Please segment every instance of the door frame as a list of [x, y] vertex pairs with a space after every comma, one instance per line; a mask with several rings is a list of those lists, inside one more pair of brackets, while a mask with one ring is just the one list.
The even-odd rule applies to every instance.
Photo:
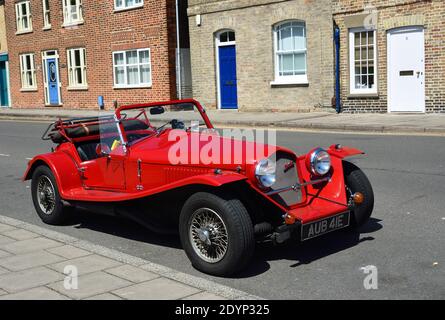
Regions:
[[[426, 113], [426, 98], [425, 65], [425, 58], [426, 60], [425, 51], [425, 26], [406, 26], [404, 27], [395, 28], [387, 31], [387, 97], [388, 113], [405, 113], [422, 114]], [[391, 72], [392, 70], [390, 53], [391, 55], [391, 36], [394, 34], [406, 32], [409, 32], [420, 31], [422, 32], [423, 46], [423, 73], [424, 79], [423, 94], [424, 100], [423, 107], [423, 111], [392, 111], [392, 106], [391, 104], [392, 100], [390, 99], [391, 95]]]
[[[42, 52], [42, 71], [44, 87], [44, 94], [45, 106], [49, 107], [54, 106], [59, 106], [63, 105], [61, 93], [61, 85], [62, 85], [60, 77], [59, 64], [59, 56], [57, 50], [46, 50]], [[47, 59], [55, 59], [56, 63], [57, 75], [58, 87], [57, 85], [58, 91], [59, 105], [54, 105], [50, 104], [50, 97], [48, 80]]]
[[9, 68], [8, 54], [6, 53], [5, 53], [0, 54], [0, 55], [5, 56], [6, 56], [5, 66], [6, 72], [6, 83], [8, 95], [8, 105], [0, 105], [0, 108], [7, 108], [11, 107], [12, 103], [11, 98], [10, 77]]
[[217, 108], [220, 110], [234, 111], [238, 111], [238, 105], [236, 109], [222, 109], [221, 89], [220, 68], [220, 58], [219, 49], [220, 47], [231, 46], [235, 46], [235, 52], [236, 50], [236, 41], [220, 42], [220, 35], [226, 32], [235, 32], [234, 30], [230, 29], [224, 29], [219, 31], [215, 34], [216, 62], [216, 74], [217, 94]]

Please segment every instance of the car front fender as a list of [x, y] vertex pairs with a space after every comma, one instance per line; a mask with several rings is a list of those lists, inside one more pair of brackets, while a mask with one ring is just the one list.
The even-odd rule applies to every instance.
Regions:
[[337, 145], [333, 145], [326, 151], [332, 156], [334, 156], [340, 159], [343, 159], [357, 155], [361, 155], [365, 154], [365, 152], [361, 150], [345, 146]]
[[78, 168], [74, 160], [69, 155], [64, 152], [56, 152], [37, 156], [30, 161], [29, 161], [27, 169], [22, 179], [24, 181], [30, 180], [36, 168], [42, 165], [44, 165], [50, 168], [56, 180], [59, 192], [62, 198], [66, 198], [68, 192], [73, 189], [81, 186], [82, 184], [80, 177]]

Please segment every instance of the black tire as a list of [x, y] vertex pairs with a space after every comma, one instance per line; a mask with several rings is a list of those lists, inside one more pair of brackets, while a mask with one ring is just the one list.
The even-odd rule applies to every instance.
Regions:
[[355, 229], [359, 228], [364, 225], [368, 222], [372, 214], [374, 207], [374, 193], [371, 184], [366, 176], [363, 171], [353, 164], [349, 162], [345, 161], [343, 163], [346, 187], [347, 187], [347, 193], [348, 197], [352, 194], [359, 192], [364, 195], [364, 202], [361, 204], [356, 206], [353, 212], [351, 212], [351, 227]]
[[[51, 170], [46, 166], [43, 165], [36, 168], [32, 176], [31, 189], [34, 206], [39, 216], [44, 223], [51, 225], [59, 225], [63, 224], [66, 220], [67, 216], [66, 210], [65, 210], [59, 193], [57, 184], [53, 174]], [[39, 199], [39, 193], [38, 189], [40, 180], [49, 179], [53, 188], [53, 200], [54, 204], [51, 210], [47, 212], [43, 211], [39, 201], [44, 201]]]
[[[216, 276], [230, 276], [240, 271], [247, 266], [253, 255], [255, 248], [254, 228], [250, 217], [245, 207], [241, 201], [235, 198], [225, 194], [221, 195], [217, 195], [205, 192], [200, 192], [191, 196], [184, 205], [181, 212], [179, 228], [182, 245], [193, 266], [202, 272]], [[200, 257], [197, 249], [195, 248], [190, 235], [193, 215], [200, 210], [206, 210], [206, 208], [216, 212], [220, 219], [224, 223], [228, 241], [226, 252], [222, 259], [216, 262], [209, 262]]]

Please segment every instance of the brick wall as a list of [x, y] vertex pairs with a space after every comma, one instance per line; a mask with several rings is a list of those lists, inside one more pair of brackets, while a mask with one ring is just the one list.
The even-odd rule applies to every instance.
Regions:
[[[57, 50], [60, 57], [59, 70], [61, 85], [61, 96], [64, 108], [97, 108], [97, 97], [103, 94], [107, 109], [112, 109], [114, 99], [120, 104], [138, 103], [159, 100], [168, 100], [176, 97], [175, 76], [175, 47], [176, 41], [175, 0], [144, 0], [144, 7], [115, 13], [113, 1], [106, 0], [94, 1], [83, 1], [83, 10], [84, 24], [71, 28], [63, 28], [62, 0], [49, 0], [51, 12], [51, 30], [43, 31], [43, 22], [42, 1], [31, 1], [33, 22], [33, 32], [16, 36], [16, 29], [14, 1], [6, 1], [7, 30], [10, 58], [10, 72], [12, 103], [14, 108], [38, 108], [44, 106], [44, 89], [42, 65], [42, 52], [48, 50]], [[113, 68], [112, 51], [149, 47], [151, 51], [152, 77], [152, 87], [141, 89], [113, 89]], [[68, 81], [67, 56], [66, 48], [86, 47], [88, 91], [67, 91]], [[34, 53], [37, 72], [37, 90], [33, 92], [21, 92], [19, 57], [20, 53]]]
[[[334, 19], [341, 29], [341, 86], [343, 110], [350, 113], [361, 112], [375, 112], [384, 113], [388, 112], [387, 79], [387, 31], [394, 28], [409, 26], [425, 26], [425, 75], [426, 97], [426, 112], [431, 113], [445, 112], [445, 80], [443, 76], [445, 72], [445, 1], [441, 0], [353, 0], [333, 0]], [[378, 17], [377, 24], [378, 68], [378, 95], [374, 97], [350, 97], [349, 92], [349, 63], [348, 40], [348, 28], [344, 20], [354, 15], [364, 14], [364, 7], [371, 5], [377, 9]]]
[[[319, 107], [330, 107], [334, 91], [333, 39], [331, 1], [325, 0], [293, 0], [289, 1], [271, 0], [228, 0], [224, 1], [206, 0], [190, 0], [189, 5], [189, 20], [194, 96], [211, 108], [217, 108], [217, 84], [215, 34], [222, 29], [233, 29], [236, 34], [238, 93], [238, 103], [241, 110], [266, 111], [270, 110], [289, 111], [307, 111]], [[274, 79], [273, 25], [290, 19], [305, 20], [307, 29], [308, 67], [309, 85], [272, 87], [271, 83]], [[196, 14], [201, 14], [202, 26], [196, 26]]]

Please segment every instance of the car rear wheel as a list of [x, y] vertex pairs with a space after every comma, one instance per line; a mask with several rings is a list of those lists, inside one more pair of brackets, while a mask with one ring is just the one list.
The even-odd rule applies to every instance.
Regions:
[[254, 231], [251, 219], [245, 207], [241, 201], [227, 195], [217, 195], [205, 192], [201, 192], [193, 195], [187, 200], [181, 212], [179, 229], [182, 245], [193, 266], [197, 269], [205, 273], [217, 276], [229, 276], [243, 269], [251, 261], [255, 246]]
[[47, 224], [54, 225], [60, 225], [66, 220], [66, 213], [64, 212], [64, 208], [53, 173], [47, 166], [39, 166], [33, 173], [31, 185], [32, 195], [34, 206], [41, 220]]
[[366, 224], [369, 220], [372, 214], [374, 206], [374, 195], [373, 190], [371, 184], [366, 176], [363, 171], [353, 164], [349, 162], [344, 161], [343, 163], [345, 178], [346, 188], [346, 192], [349, 199], [353, 194], [358, 192], [363, 194], [364, 198], [362, 203], [355, 206], [354, 210], [351, 213], [351, 228], [358, 228]]

